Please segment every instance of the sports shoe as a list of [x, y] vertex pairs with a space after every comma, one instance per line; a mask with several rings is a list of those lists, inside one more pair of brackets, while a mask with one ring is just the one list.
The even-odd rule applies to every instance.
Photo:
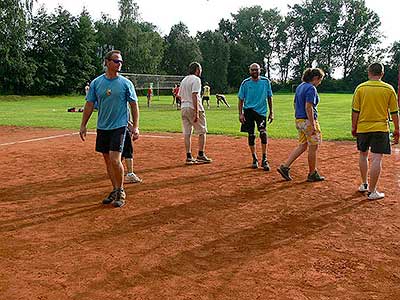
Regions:
[[191, 165], [196, 164], [197, 160], [192, 157], [191, 158], [187, 158], [185, 162], [186, 165]]
[[270, 167], [268, 162], [265, 158], [265, 161], [263, 158], [262, 163], [262, 167], [264, 171], [270, 171]]
[[142, 181], [142, 179], [138, 177], [135, 173], [128, 173], [125, 177], [125, 183], [141, 183]]
[[252, 166], [250, 166], [254, 169], [257, 169], [259, 165], [258, 160], [257, 159], [253, 159]]
[[375, 192], [369, 192], [368, 195], [368, 200], [376, 200], [381, 199], [385, 197], [385, 194], [377, 191], [373, 191]]
[[290, 168], [283, 165], [280, 165], [280, 166], [277, 170], [285, 180], [290, 181], [292, 180], [292, 177], [290, 175]]
[[122, 189], [118, 189], [116, 194], [116, 198], [113, 203], [113, 206], [116, 207], [121, 207], [125, 205], [125, 201], [126, 195], [124, 190]]
[[102, 204], [109, 204], [113, 202], [116, 198], [116, 196], [118, 191], [119, 190], [115, 189], [102, 201]]
[[368, 192], [368, 183], [362, 183], [359, 187], [358, 191], [362, 193], [367, 192]]
[[205, 154], [201, 156], [197, 156], [196, 160], [198, 164], [199, 163], [211, 163], [212, 161], [212, 159], [208, 158]]
[[314, 171], [314, 172], [308, 175], [307, 180], [309, 182], [313, 182], [324, 181], [325, 179], [325, 177], [324, 177], [319, 174], [317, 170]]

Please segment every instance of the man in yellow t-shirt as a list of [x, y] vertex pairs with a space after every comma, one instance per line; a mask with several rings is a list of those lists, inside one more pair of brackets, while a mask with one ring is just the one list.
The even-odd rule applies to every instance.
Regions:
[[[373, 200], [384, 198], [384, 193], [378, 192], [376, 188], [382, 167], [382, 158], [383, 154], [390, 154], [391, 150], [389, 134], [389, 122], [388, 114], [390, 114], [395, 128], [393, 134], [395, 144], [399, 143], [399, 118], [398, 113], [399, 109], [396, 94], [392, 86], [381, 81], [384, 74], [384, 68], [382, 64], [378, 63], [372, 63], [368, 69], [368, 76], [369, 80], [359, 85], [356, 89], [353, 97], [352, 110], [352, 135], [357, 138], [357, 148], [360, 152], [359, 165], [361, 175], [362, 183], [359, 188], [359, 192], [368, 192], [368, 199]], [[368, 185], [368, 152], [371, 148], [370, 182]]]
[[207, 103], [207, 108], [210, 108], [210, 87], [208, 83], [209, 82], [206, 82], [203, 88], [203, 92], [202, 101], [203, 107], [204, 105], [204, 101], [208, 102]]

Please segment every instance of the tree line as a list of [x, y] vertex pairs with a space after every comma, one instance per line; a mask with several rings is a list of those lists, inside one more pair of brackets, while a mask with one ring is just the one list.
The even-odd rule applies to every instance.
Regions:
[[[365, 5], [364, 0], [306, 0], [289, 7], [285, 16], [276, 8], [266, 10], [259, 6], [241, 8], [228, 19], [221, 19], [217, 29], [198, 33], [192, 37], [187, 26], [181, 22], [172, 26], [168, 35], [162, 37], [155, 25], [142, 20], [138, 5], [132, 0], [119, 0], [120, 17], [117, 21], [104, 14], [97, 20], [93, 20], [88, 11], [84, 10], [76, 17], [60, 6], [49, 14], [43, 7], [33, 14], [33, 0], [2, 0], [0, 6], [0, 94], [67, 94], [81, 92], [85, 84], [103, 71], [103, 57], [108, 50], [117, 49], [122, 51], [124, 59], [123, 71], [131, 73], [185, 75], [190, 62], [199, 61], [203, 66], [203, 79], [209, 83], [215, 92], [236, 91], [241, 82], [248, 74], [248, 67], [253, 61], [265, 66], [266, 76], [272, 79], [274, 89], [287, 89], [300, 82], [302, 72], [307, 67], [318, 66], [326, 72], [327, 78], [320, 87], [324, 91], [352, 91], [355, 86], [366, 79], [366, 70], [369, 62], [382, 61], [387, 69], [384, 80], [397, 86], [397, 69], [400, 62], [400, 41], [395, 42], [388, 48], [382, 48], [380, 44], [383, 38], [379, 16]], [[336, 69], [342, 70], [342, 79], [334, 79], [332, 75]]]

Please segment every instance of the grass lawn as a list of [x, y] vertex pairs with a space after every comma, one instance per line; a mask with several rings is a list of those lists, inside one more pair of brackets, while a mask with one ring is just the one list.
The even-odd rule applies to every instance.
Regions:
[[[0, 96], [0, 125], [7, 125], [72, 129], [79, 130], [82, 113], [67, 113], [67, 108], [84, 106], [84, 96], [62, 96], [58, 97], [36, 96]], [[351, 140], [351, 108], [352, 94], [320, 94], [319, 117], [324, 139], [335, 140]], [[154, 96], [153, 105], [150, 109], [146, 107], [146, 97], [139, 97], [140, 111], [140, 128], [142, 132], [181, 132], [180, 112], [171, 106], [172, 96]], [[206, 111], [209, 132], [213, 134], [242, 135], [239, 131], [239, 126], [236, 95], [226, 95], [228, 102], [233, 106], [229, 109], [224, 106], [218, 109], [216, 107], [215, 97], [211, 96], [211, 109]], [[293, 94], [275, 94], [273, 98], [274, 104], [275, 120], [268, 128], [269, 136], [273, 138], [297, 138], [297, 132], [294, 125], [293, 108]], [[89, 123], [88, 127], [94, 130], [98, 114], [94, 113]]]

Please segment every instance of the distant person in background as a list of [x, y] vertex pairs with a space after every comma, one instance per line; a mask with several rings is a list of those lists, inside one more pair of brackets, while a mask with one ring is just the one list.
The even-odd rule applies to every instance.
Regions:
[[90, 88], [90, 84], [88, 81], [85, 86], [85, 98], [87, 96]]
[[229, 109], [230, 107], [230, 106], [226, 99], [226, 97], [222, 94], [216, 94], [217, 109], [218, 108], [220, 107], [220, 102], [221, 102], [227, 106]]
[[299, 144], [290, 154], [286, 162], [280, 166], [277, 170], [285, 180], [289, 181], [293, 179], [290, 175], [290, 167], [294, 161], [304, 153], [308, 149], [308, 163], [309, 171], [307, 181], [310, 182], [323, 181], [325, 178], [318, 173], [317, 168], [317, 150], [322, 141], [321, 129], [318, 120], [318, 112], [317, 107], [320, 101], [320, 100], [316, 87], [320, 85], [324, 76], [324, 72], [318, 68], [309, 68], [304, 71], [302, 78], [302, 82], [296, 89], [294, 102], [295, 110], [295, 121], [299, 136]]
[[241, 132], [248, 132], [248, 143], [253, 159], [252, 168], [257, 169], [258, 167], [258, 160], [256, 152], [255, 139], [256, 139], [255, 130], [255, 123], [257, 126], [262, 148], [262, 168], [266, 171], [270, 171], [270, 167], [267, 158], [267, 146], [268, 142], [267, 129], [267, 113], [269, 110], [268, 118], [269, 124], [274, 120], [272, 97], [272, 91], [270, 82], [265, 76], [260, 76], [261, 70], [260, 65], [256, 63], [252, 63], [249, 68], [250, 77], [244, 80], [241, 84], [238, 95], [239, 101], [238, 105], [239, 115], [239, 120], [241, 124]]
[[149, 108], [151, 105], [153, 93], [152, 87], [150, 86], [147, 91], [147, 107]]
[[176, 102], [177, 90], [176, 91], [177, 87], [177, 85], [176, 83], [172, 89], [172, 98], [173, 96], [172, 106], [174, 106]]
[[[357, 138], [357, 148], [360, 154], [359, 159], [359, 166], [362, 183], [359, 188], [359, 192], [368, 192], [368, 199], [373, 200], [384, 198], [385, 194], [377, 190], [377, 185], [382, 168], [382, 160], [383, 154], [391, 154], [391, 150], [389, 133], [388, 112], [390, 113], [394, 127], [393, 135], [395, 144], [399, 144], [399, 109], [396, 94], [392, 86], [381, 81], [384, 74], [384, 68], [382, 64], [378, 63], [372, 63], [368, 69], [368, 76], [369, 80], [357, 86], [353, 97], [352, 110], [352, 135]], [[370, 159], [371, 164], [370, 169], [370, 181], [368, 184], [368, 164], [369, 148], [371, 152]]]
[[[179, 94], [181, 101], [181, 113], [185, 147], [186, 153], [186, 164], [190, 165], [198, 163], [210, 163], [213, 161], [205, 155], [205, 151], [207, 127], [205, 114], [203, 105], [202, 105], [200, 96], [201, 90], [201, 82], [200, 78], [202, 70], [201, 65], [196, 62], [192, 62], [189, 66], [189, 74], [182, 81], [180, 85]], [[191, 139], [193, 128], [199, 136], [199, 143], [198, 141], [199, 149], [197, 159], [192, 158], [191, 147]]]
[[105, 55], [104, 62], [106, 69], [105, 73], [93, 80], [88, 93], [79, 133], [82, 140], [85, 141], [87, 132], [87, 124], [93, 111], [94, 102], [98, 102], [99, 106], [97, 126], [96, 151], [102, 153], [113, 188], [112, 192], [101, 202], [104, 204], [109, 204], [113, 203], [113, 207], [122, 207], [125, 203], [126, 194], [123, 187], [124, 168], [121, 159], [129, 118], [129, 113], [127, 103], [130, 105], [133, 123], [131, 127], [132, 133], [132, 137], [134, 140], [139, 138], [139, 116], [138, 99], [132, 82], [119, 74], [123, 62], [120, 50], [114, 50], [109, 52]]
[[181, 97], [179, 96], [180, 84], [178, 83], [175, 89], [175, 98], [177, 109], [178, 110], [182, 109], [181, 108]]
[[209, 82], [206, 82], [203, 88], [202, 104], [204, 108], [204, 101], [206, 101], [208, 110], [210, 107], [210, 87], [208, 83]]

